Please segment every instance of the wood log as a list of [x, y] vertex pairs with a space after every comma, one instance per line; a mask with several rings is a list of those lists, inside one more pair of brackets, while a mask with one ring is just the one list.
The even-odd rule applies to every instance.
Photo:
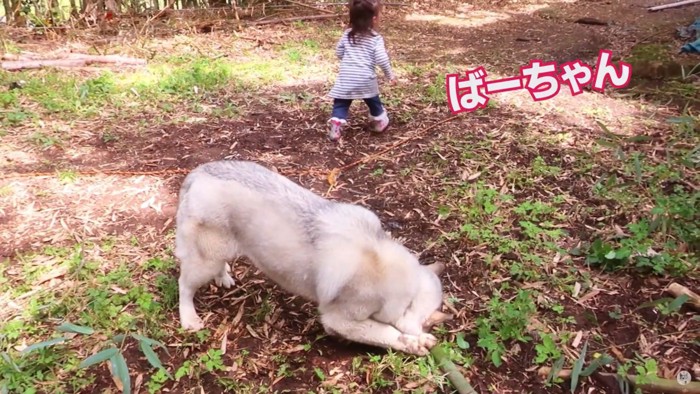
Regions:
[[667, 291], [676, 297], [684, 295], [688, 296], [688, 301], [695, 309], [700, 311], [700, 295], [692, 291], [686, 287], [681, 285], [677, 283], [671, 283], [668, 287]]
[[80, 60], [84, 60], [91, 63], [111, 63], [127, 65], [146, 65], [146, 60], [134, 58], [126, 57], [118, 55], [92, 55], [73, 53], [67, 55], [69, 59]]
[[102, 56], [70, 53], [65, 58], [59, 59], [44, 59], [4, 61], [0, 63], [0, 68], [9, 71], [16, 71], [28, 69], [36, 69], [49, 67], [64, 68], [68, 68], [83, 67], [92, 64], [98, 63], [107, 64], [130, 65], [146, 65], [146, 60], [131, 58], [115, 55], [106, 55]]
[[36, 69], [49, 67], [62, 68], [72, 68], [85, 66], [86, 62], [82, 60], [72, 59], [49, 59], [45, 60], [30, 60], [8, 61], [1, 62], [1, 68], [8, 71], [18, 71], [28, 69]]

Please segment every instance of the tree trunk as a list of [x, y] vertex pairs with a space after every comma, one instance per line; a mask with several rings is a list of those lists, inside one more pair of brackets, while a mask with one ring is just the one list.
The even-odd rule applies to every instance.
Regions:
[[12, 7], [10, 3], [10, 0], [3, 0], [3, 8], [5, 11], [6, 22], [8, 25], [12, 22], [13, 18]]

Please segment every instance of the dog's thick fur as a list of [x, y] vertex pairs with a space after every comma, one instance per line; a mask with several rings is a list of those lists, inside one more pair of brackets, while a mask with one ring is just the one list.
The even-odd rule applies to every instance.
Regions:
[[357, 342], [424, 356], [436, 342], [436, 338], [427, 332], [432, 325], [452, 317], [438, 311], [442, 303], [442, 287], [438, 276], [444, 267], [440, 264], [422, 265], [412, 253], [385, 233], [377, 216], [363, 207], [326, 200], [286, 178], [258, 164], [244, 161], [217, 161], [201, 165], [188, 174], [181, 186], [176, 221], [175, 255], [180, 260], [179, 295], [179, 310], [182, 328], [198, 331], [204, 326], [194, 307], [193, 298], [198, 289], [213, 279], [217, 285], [229, 288], [235, 283], [227, 268], [227, 262], [245, 256], [263, 273], [285, 290], [318, 304], [321, 322], [327, 333]]

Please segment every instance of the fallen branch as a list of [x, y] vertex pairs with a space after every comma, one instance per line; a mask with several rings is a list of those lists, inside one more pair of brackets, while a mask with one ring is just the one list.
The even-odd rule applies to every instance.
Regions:
[[442, 347], [438, 345], [433, 347], [430, 352], [433, 357], [438, 363], [440, 367], [447, 375], [448, 380], [449, 380], [458, 392], [460, 394], [478, 394], [459, 371], [454, 363], [449, 358], [449, 357]]
[[668, 286], [667, 291], [676, 297], [683, 295], [688, 296], [688, 301], [696, 310], [700, 310], [700, 295], [692, 291], [684, 286], [674, 282]]
[[322, 15], [315, 15], [298, 17], [294, 17], [279, 19], [263, 21], [256, 21], [246, 23], [249, 25], [261, 25], [282, 23], [308, 20], [329, 19], [345, 15], [343, 14], [324, 14]]
[[[675, 380], [666, 379], [653, 376], [642, 377], [635, 375], [627, 375], [623, 377], [614, 373], [598, 372], [593, 372], [601, 377], [609, 379], [626, 379], [632, 385], [646, 392], [677, 394], [700, 394], [700, 382], [690, 382], [686, 385], [682, 385]], [[568, 369], [562, 369], [556, 376], [562, 379], [570, 379], [572, 371]], [[538, 375], [542, 378], [546, 378], [551, 372], [551, 367], [543, 367], [538, 370]]]
[[648, 8], [648, 11], [652, 12], [661, 10], [666, 9], [679, 7], [684, 5], [688, 5], [696, 3], [700, 3], [700, 0], [683, 0], [685, 1], [681, 1], [668, 4]]
[[35, 69], [47, 67], [68, 68], [81, 67], [96, 63], [127, 65], [145, 65], [146, 61], [142, 59], [138, 59], [114, 55], [102, 55], [104, 56], [68, 53], [65, 58], [59, 59], [12, 60], [2, 62], [0, 68], [9, 71], [15, 71], [27, 69]]
[[284, 0], [287, 2], [291, 4], [297, 5], [311, 9], [321, 12], [325, 14], [334, 14], [334, 12], [316, 7], [311, 5], [300, 2], [299, 2], [292, 0]]
[[175, 4], [175, 0], [170, 0], [167, 5], [156, 14], [148, 19], [144, 24], [140, 30], [138, 35], [142, 35], [144, 31], [151, 22], [159, 17], [166, 12]]
[[18, 54], [10, 53], [6, 53], [2, 55], [1, 60], [10, 61], [42, 60], [45, 59], [59, 59], [64, 57], [68, 55], [70, 51], [66, 49], [59, 49], [57, 50], [48, 52], [48, 53], [39, 54], [34, 52], [24, 51]]

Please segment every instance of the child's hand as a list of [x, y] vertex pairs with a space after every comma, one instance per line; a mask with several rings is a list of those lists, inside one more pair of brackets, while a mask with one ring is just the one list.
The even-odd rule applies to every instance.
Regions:
[[397, 85], [398, 83], [398, 78], [395, 77], [393, 78], [388, 82], [392, 85]]

